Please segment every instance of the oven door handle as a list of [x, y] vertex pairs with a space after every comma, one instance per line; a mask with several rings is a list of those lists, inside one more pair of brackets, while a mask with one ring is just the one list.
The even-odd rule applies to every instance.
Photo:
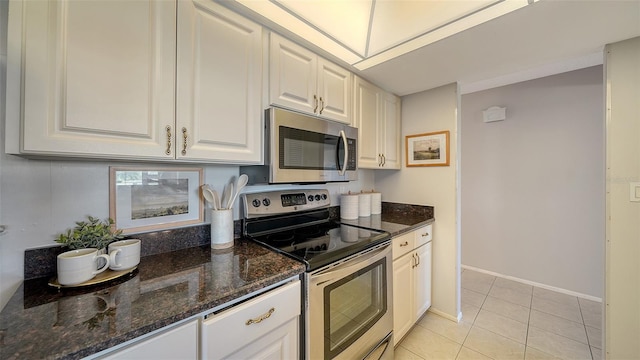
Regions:
[[[339, 170], [339, 175], [343, 176], [345, 173], [347, 169], [348, 164], [347, 163], [349, 158], [348, 151], [347, 139], [344, 130], [340, 130], [339, 135], [344, 145], [344, 154], [342, 166]], [[339, 144], [338, 147], [339, 149]]]
[[387, 256], [390, 250], [390, 244], [385, 244], [384, 246], [357, 257], [351, 259], [343, 263], [320, 272], [311, 276], [311, 284], [318, 286], [338, 280], [345, 276], [376, 262], [381, 259]]

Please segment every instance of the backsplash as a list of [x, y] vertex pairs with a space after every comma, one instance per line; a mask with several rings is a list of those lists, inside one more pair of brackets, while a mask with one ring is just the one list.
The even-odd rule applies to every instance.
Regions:
[[[135, 238], [141, 240], [141, 257], [184, 249], [194, 247], [206, 245], [210, 243], [210, 224], [203, 224], [195, 226], [129, 235], [128, 238]], [[68, 249], [59, 245], [51, 245], [53, 246], [25, 250], [24, 255], [24, 279], [27, 280], [44, 277], [52, 276], [56, 275], [57, 255]], [[234, 237], [239, 238], [242, 234], [242, 220], [234, 220]]]

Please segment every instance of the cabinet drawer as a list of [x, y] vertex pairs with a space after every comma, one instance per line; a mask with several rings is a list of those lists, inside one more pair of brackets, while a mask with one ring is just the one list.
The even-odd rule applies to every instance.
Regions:
[[202, 355], [206, 359], [223, 357], [270, 333], [270, 332], [300, 315], [301, 309], [301, 294], [300, 281], [292, 283], [266, 293], [235, 307], [209, 317], [203, 321], [201, 337]]
[[419, 246], [423, 245], [432, 240], [432, 225], [427, 225], [427, 226], [417, 229], [414, 231], [415, 237], [415, 247], [419, 247]]
[[415, 248], [415, 242], [413, 232], [412, 233], [408, 233], [397, 237], [393, 239], [392, 244], [392, 255], [394, 260], [407, 253]]

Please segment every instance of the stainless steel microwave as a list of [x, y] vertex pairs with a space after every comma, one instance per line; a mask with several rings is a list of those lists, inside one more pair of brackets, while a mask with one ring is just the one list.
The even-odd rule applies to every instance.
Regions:
[[357, 180], [357, 155], [358, 129], [346, 125], [283, 109], [273, 107], [265, 110], [265, 162], [263, 166], [244, 166], [240, 168], [240, 172], [249, 175], [249, 184], [310, 183], [321, 183]]

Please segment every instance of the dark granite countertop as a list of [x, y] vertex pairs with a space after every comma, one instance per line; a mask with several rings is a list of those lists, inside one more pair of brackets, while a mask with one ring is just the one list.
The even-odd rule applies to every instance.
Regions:
[[[88, 356], [193, 316], [236, 301], [243, 296], [303, 273], [306, 268], [303, 264], [243, 239], [236, 239], [234, 247], [226, 250], [212, 250], [209, 245], [209, 224], [200, 226], [137, 235], [142, 241], [142, 258], [137, 270], [119, 279], [93, 287], [57, 290], [47, 284], [55, 272], [55, 257], [64, 250], [60, 246], [25, 251], [25, 280], [0, 314], [0, 359], [74, 359]], [[345, 223], [389, 232], [394, 237], [434, 222], [434, 207], [383, 202], [381, 215], [339, 221]], [[241, 223], [236, 220], [236, 235], [240, 233]], [[333, 208], [335, 218], [339, 220], [339, 208]]]
[[16, 292], [0, 314], [0, 359], [82, 358], [174, 323], [233, 301], [241, 297], [304, 272], [305, 268], [303, 264], [266, 249], [249, 241], [236, 239], [235, 246], [224, 250], [213, 250], [207, 245], [142, 257], [138, 269], [129, 275], [109, 283], [88, 288], [64, 289], [60, 291], [47, 285], [48, 278], [26, 280]]
[[382, 214], [365, 217], [360, 217], [354, 220], [339, 219], [340, 223], [348, 224], [376, 230], [380, 230], [389, 232], [393, 238], [434, 222], [434, 209], [430, 206], [422, 206], [397, 203], [382, 202]]

